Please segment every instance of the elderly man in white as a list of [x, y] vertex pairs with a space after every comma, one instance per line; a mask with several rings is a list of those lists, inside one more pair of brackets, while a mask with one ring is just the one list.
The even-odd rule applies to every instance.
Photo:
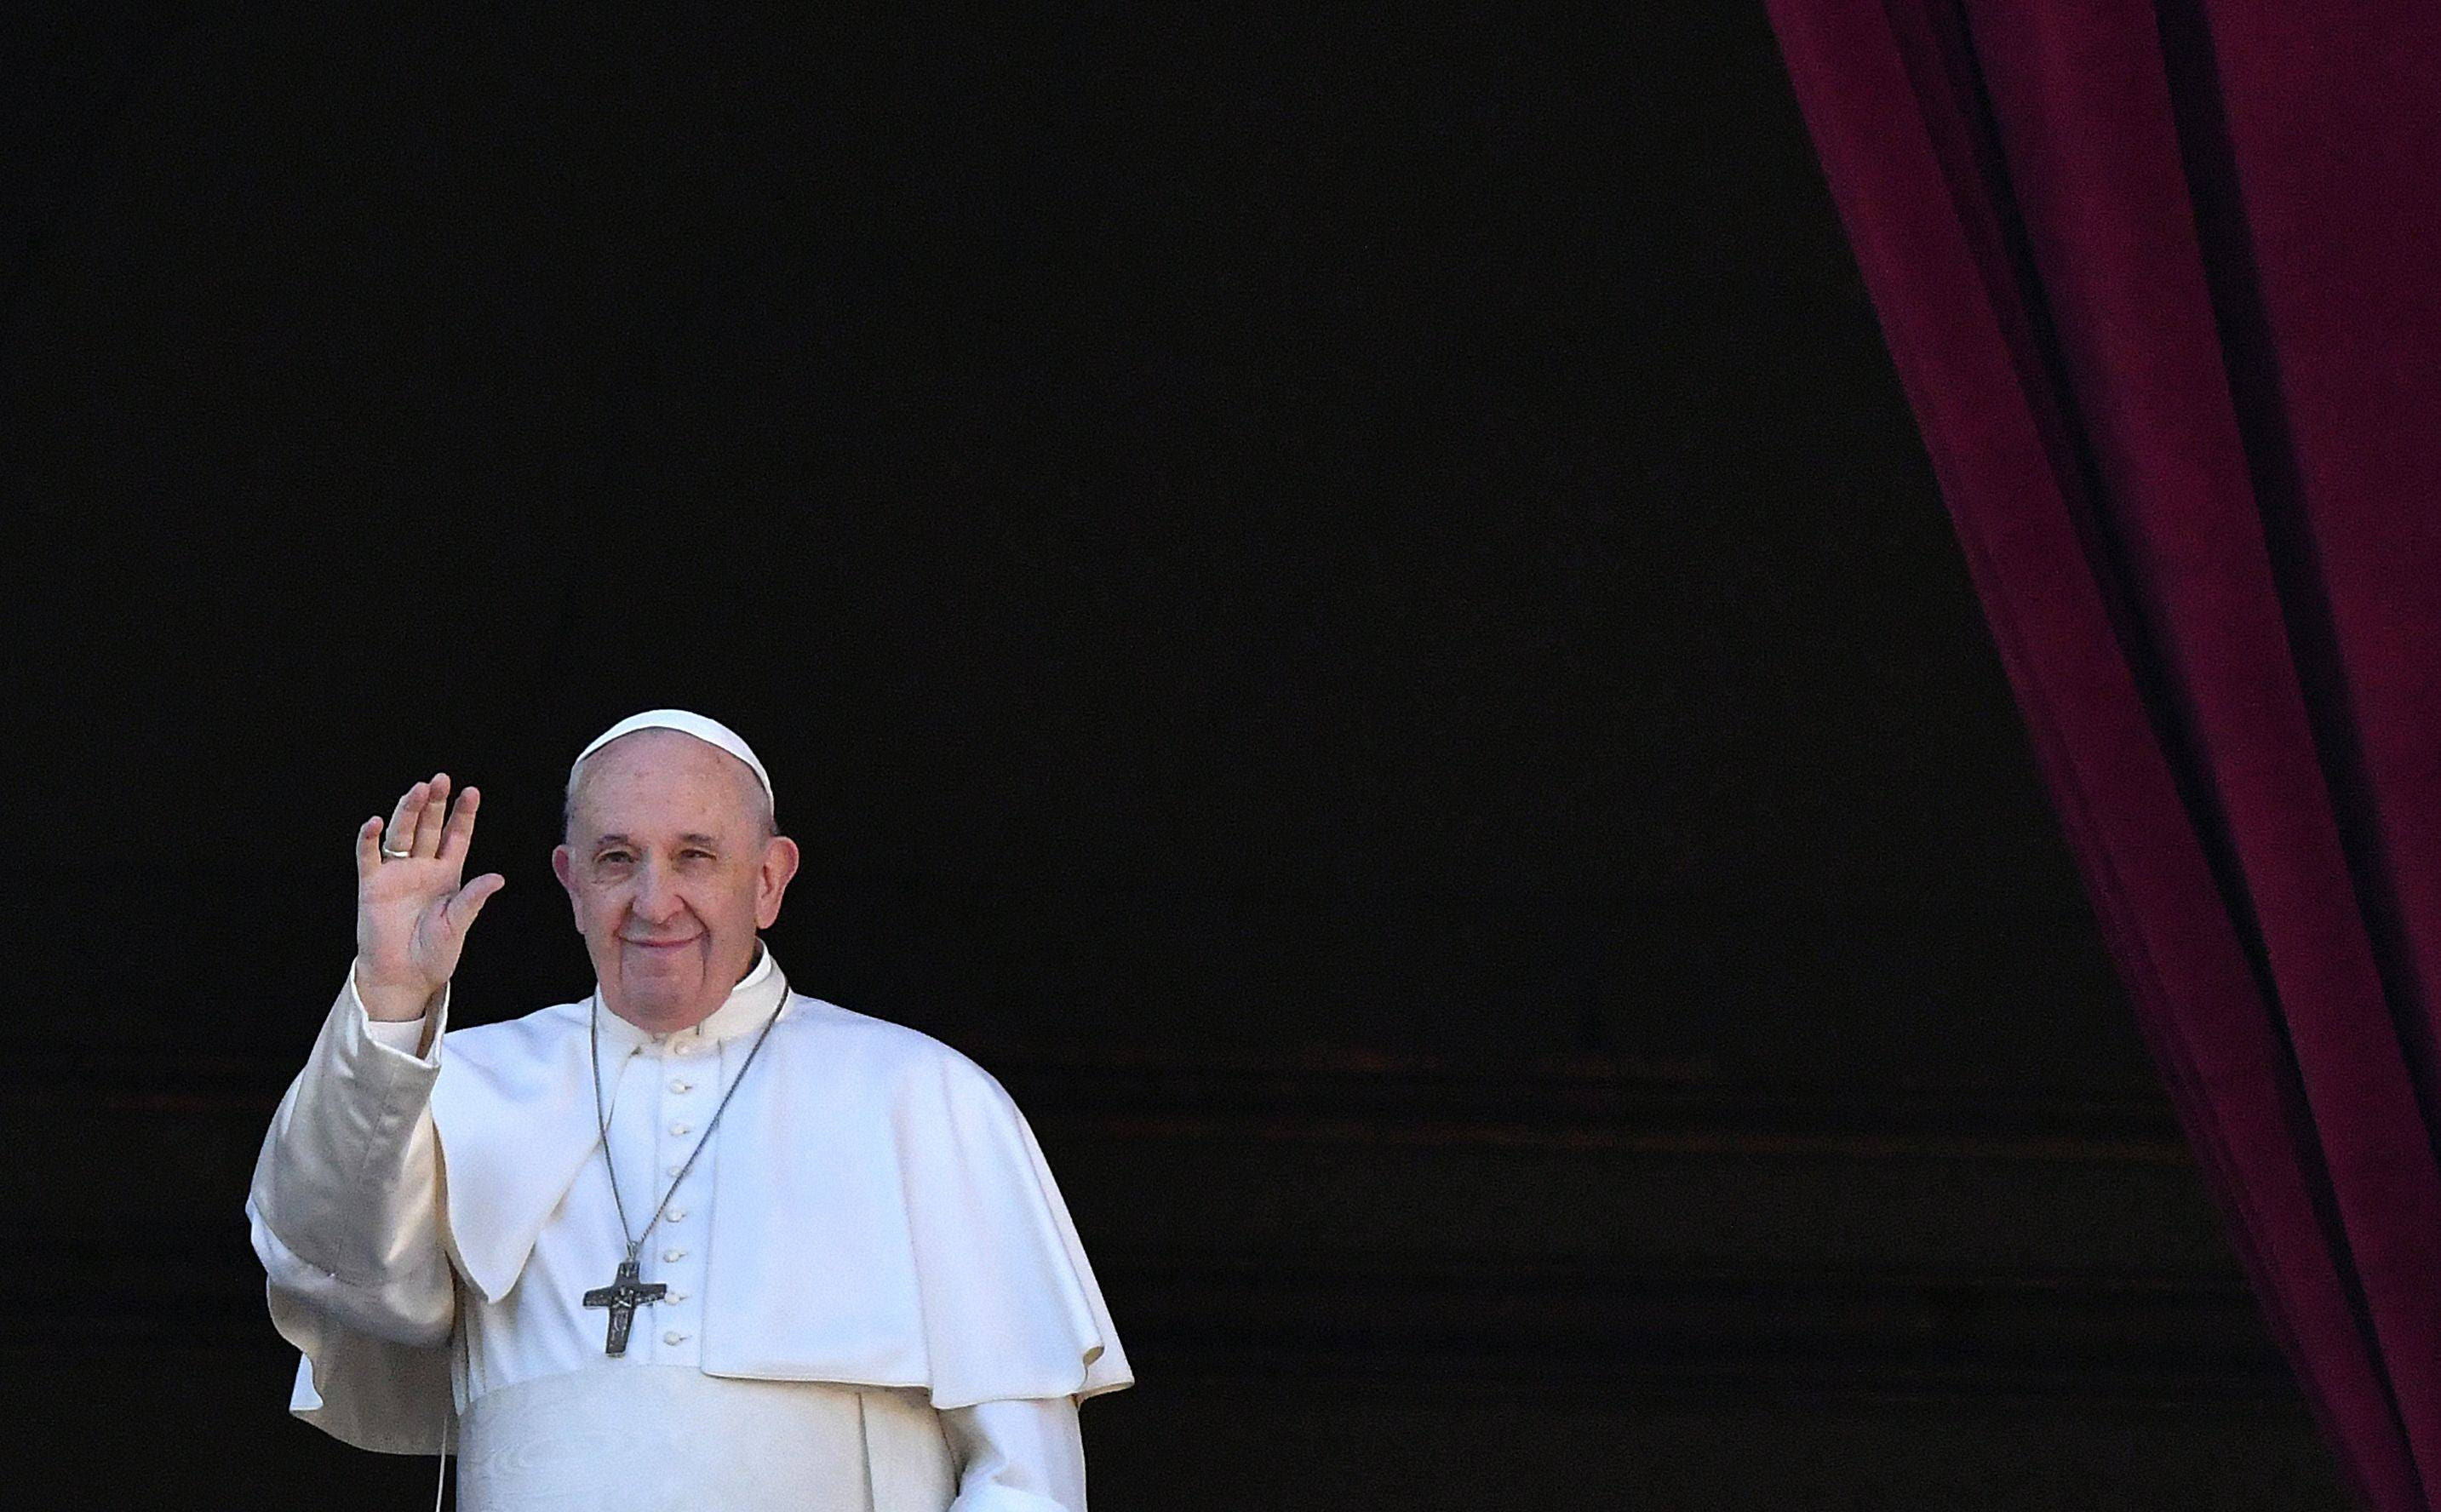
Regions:
[[291, 1410], [349, 1443], [401, 1453], [459, 1449], [459, 1504], [469, 1512], [534, 1508], [873, 1512], [1085, 1512], [1077, 1402], [1133, 1381], [1081, 1245], [1030, 1128], [996, 1079], [924, 1034], [793, 992], [757, 931], [775, 921], [800, 853], [776, 828], [769, 776], [733, 730], [686, 711], [656, 710], [620, 722], [585, 748], [570, 769], [565, 840], [551, 855], [598, 979], [590, 996], [500, 1023], [446, 1031], [449, 982], [470, 926], [503, 877], [461, 878], [480, 794], [438, 773], [356, 832], [357, 955], [309, 1057], [274, 1115], [246, 1206], [276, 1325], [302, 1353]]

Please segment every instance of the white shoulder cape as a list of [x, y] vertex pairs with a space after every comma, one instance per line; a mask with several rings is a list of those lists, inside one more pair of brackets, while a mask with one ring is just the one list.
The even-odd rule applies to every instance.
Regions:
[[[701, 1369], [714, 1376], [924, 1388], [937, 1410], [1011, 1397], [1088, 1396], [1131, 1385], [1132, 1376], [1076, 1230], [1030, 1127], [999, 1081], [964, 1054], [918, 1031], [795, 993], [721, 1120], [701, 1331]], [[430, 1105], [443, 1172], [444, 1237], [462, 1282], [496, 1303], [515, 1286], [539, 1232], [599, 1143], [587, 1064], [587, 1002], [559, 1004], [512, 1021], [447, 1032]], [[437, 1452], [451, 1396], [448, 1345], [424, 1349], [374, 1337], [274, 1290], [271, 1308], [280, 1330], [305, 1354], [293, 1410], [347, 1443], [397, 1452]]]

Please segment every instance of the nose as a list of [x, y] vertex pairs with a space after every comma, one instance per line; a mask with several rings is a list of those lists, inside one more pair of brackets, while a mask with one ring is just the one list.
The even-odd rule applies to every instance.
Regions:
[[630, 904], [631, 911], [649, 924], [660, 926], [676, 918], [683, 907], [673, 878], [665, 870], [647, 861], [640, 870]]

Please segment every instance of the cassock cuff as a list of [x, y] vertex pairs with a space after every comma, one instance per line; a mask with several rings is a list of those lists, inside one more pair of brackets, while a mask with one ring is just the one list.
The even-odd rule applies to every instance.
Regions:
[[[352, 962], [347, 981], [347, 996], [361, 1034], [375, 1059], [385, 1059], [425, 1069], [437, 1068], [442, 1036], [445, 1030], [450, 985], [445, 982], [439, 996], [439, 1002], [428, 1014], [408, 1021], [372, 1019], [359, 994]], [[436, 1019], [428, 1050], [419, 1056], [427, 1017]]]

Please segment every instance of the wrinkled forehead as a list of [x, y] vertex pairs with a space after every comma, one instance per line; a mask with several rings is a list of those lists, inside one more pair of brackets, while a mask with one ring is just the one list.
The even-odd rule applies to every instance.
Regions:
[[575, 765], [568, 795], [572, 818], [581, 815], [598, 828], [610, 829], [659, 822], [696, 822], [725, 816], [743, 825], [758, 821], [763, 805], [763, 787], [751, 767], [729, 753], [678, 730], [655, 728], [635, 731], [608, 742]]

